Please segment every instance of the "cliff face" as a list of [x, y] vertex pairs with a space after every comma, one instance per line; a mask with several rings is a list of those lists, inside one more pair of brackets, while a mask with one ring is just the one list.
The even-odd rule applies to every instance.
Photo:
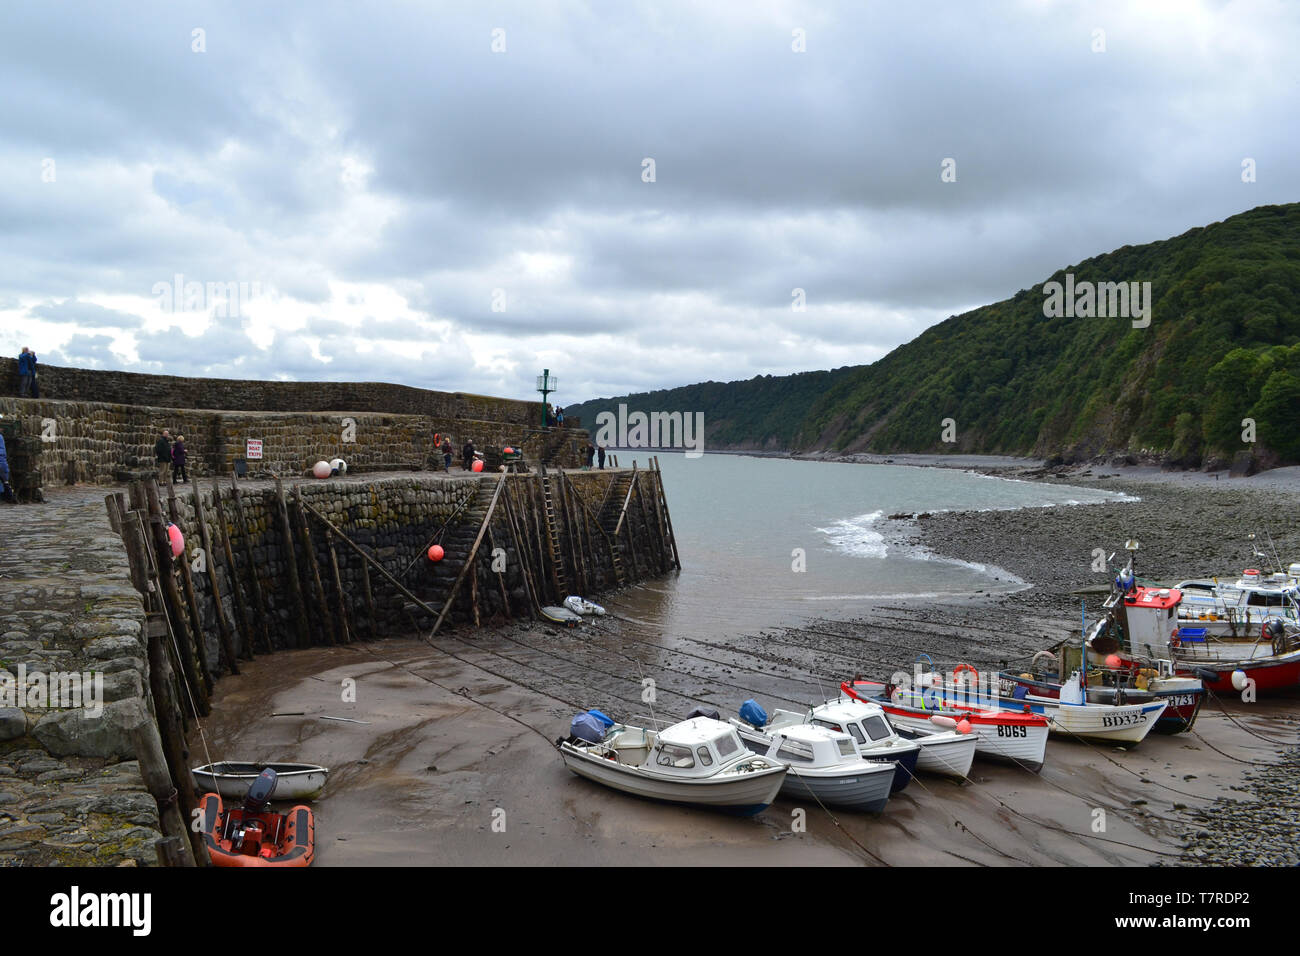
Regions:
[[948, 452], [1035, 455], [1076, 459], [1108, 454], [1144, 454], [1181, 467], [1221, 464], [1244, 454], [1268, 466], [1300, 460], [1300, 204], [1262, 207], [1162, 242], [1127, 247], [1068, 266], [1015, 296], [939, 323], [872, 365], [722, 384], [716, 383], [581, 403], [568, 409], [587, 423], [622, 402], [632, 408], [704, 411], [709, 447], [801, 451]]

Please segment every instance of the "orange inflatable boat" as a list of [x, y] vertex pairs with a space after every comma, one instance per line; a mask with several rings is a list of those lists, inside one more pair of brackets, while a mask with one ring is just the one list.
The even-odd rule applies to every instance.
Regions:
[[269, 803], [276, 785], [276, 773], [266, 768], [251, 785], [240, 807], [225, 809], [220, 794], [207, 793], [200, 802], [202, 827], [208, 852], [214, 865], [226, 867], [309, 867], [314, 860], [314, 816], [307, 806], [297, 805], [284, 814], [270, 809]]

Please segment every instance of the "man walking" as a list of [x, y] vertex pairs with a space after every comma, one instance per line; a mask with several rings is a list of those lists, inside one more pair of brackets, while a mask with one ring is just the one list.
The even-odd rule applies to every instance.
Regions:
[[472, 440], [468, 439], [462, 449], [462, 462], [463, 470], [467, 471], [471, 471], [474, 458], [475, 449]]
[[19, 382], [19, 397], [24, 398], [33, 397], [33, 388], [35, 379], [37, 359], [35, 353], [27, 347], [23, 347], [18, 360]]
[[157, 471], [157, 479], [160, 486], [168, 483], [172, 461], [172, 455], [170, 434], [168, 429], [163, 429], [155, 444], [155, 456]]
[[445, 470], [449, 475], [453, 456], [453, 447], [450, 441], [449, 437], [444, 437], [440, 449], [444, 459]]

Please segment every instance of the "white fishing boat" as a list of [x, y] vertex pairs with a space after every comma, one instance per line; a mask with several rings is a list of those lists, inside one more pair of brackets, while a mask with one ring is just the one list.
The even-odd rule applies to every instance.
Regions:
[[1255, 637], [1261, 632], [1261, 626], [1274, 619], [1293, 625], [1300, 623], [1300, 564], [1292, 563], [1287, 572], [1264, 574], [1253, 568], [1247, 569], [1233, 582], [1220, 581], [1217, 577], [1185, 580], [1174, 586], [1182, 598], [1176, 610], [1180, 626], [1203, 629], [1203, 633], [1210, 636]]
[[806, 723], [793, 724], [769, 734], [760, 734], [734, 718], [732, 722], [750, 749], [755, 749], [750, 739], [763, 736], [768, 743], [764, 753], [767, 758], [787, 765], [790, 769], [780, 789], [783, 795], [795, 800], [812, 798], [821, 803], [869, 812], [883, 811], [891, 792], [895, 766], [891, 762], [866, 760], [854, 740], [849, 734]]
[[570, 736], [557, 744], [566, 767], [576, 774], [619, 791], [654, 800], [719, 809], [743, 815], [757, 814], [773, 802], [787, 774], [787, 765], [749, 751], [729, 724], [699, 716], [658, 730], [614, 722], [597, 742]]
[[265, 768], [275, 771], [275, 788], [271, 800], [310, 800], [319, 796], [325, 786], [329, 771], [325, 767], [303, 763], [271, 762], [266, 763], [225, 761], [208, 764], [193, 768], [192, 773], [199, 793], [215, 792], [224, 797], [243, 798]]
[[742, 709], [742, 720], [731, 720], [749, 749], [764, 753], [773, 734], [780, 730], [800, 725], [808, 724], [850, 735], [864, 759], [889, 762], [895, 769], [890, 791], [896, 793], [907, 787], [916, 770], [921, 750], [919, 742], [907, 739], [898, 734], [877, 705], [853, 701], [837, 700], [816, 706], [805, 712], [776, 709], [765, 723], [757, 724], [747, 718], [767, 715]]

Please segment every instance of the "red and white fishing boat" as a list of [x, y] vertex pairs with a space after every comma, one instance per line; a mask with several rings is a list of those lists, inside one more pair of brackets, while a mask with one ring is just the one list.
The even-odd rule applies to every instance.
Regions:
[[1254, 568], [1245, 569], [1239, 578], [1230, 583], [1217, 578], [1184, 580], [1175, 586], [1183, 595], [1178, 610], [1180, 625], [1204, 628], [1206, 634], [1217, 636], [1255, 635], [1259, 633], [1263, 625], [1277, 618], [1285, 624], [1300, 624], [1300, 563], [1292, 563], [1287, 571], [1265, 574]]
[[1129, 568], [1117, 580], [1117, 589], [1106, 602], [1107, 616], [1095, 626], [1088, 640], [1089, 664], [1106, 663], [1108, 658], [1117, 658], [1122, 667], [1170, 661], [1177, 675], [1200, 677], [1208, 689], [1218, 692], [1241, 691], [1252, 685], [1256, 692], [1300, 687], [1300, 628], [1277, 618], [1266, 620], [1254, 633], [1223, 634], [1180, 620], [1178, 611], [1184, 597], [1180, 589], [1138, 586]]
[[1044, 715], [1025, 712], [1016, 712], [944, 701], [922, 689], [903, 688], [859, 677], [841, 683], [841, 691], [848, 698], [878, 704], [896, 727], [917, 730], [933, 729], [935, 716], [951, 719], [956, 725], [966, 721], [972, 735], [976, 737], [976, 756], [1013, 762], [1034, 772], [1040, 771], [1044, 764], [1049, 722]]

